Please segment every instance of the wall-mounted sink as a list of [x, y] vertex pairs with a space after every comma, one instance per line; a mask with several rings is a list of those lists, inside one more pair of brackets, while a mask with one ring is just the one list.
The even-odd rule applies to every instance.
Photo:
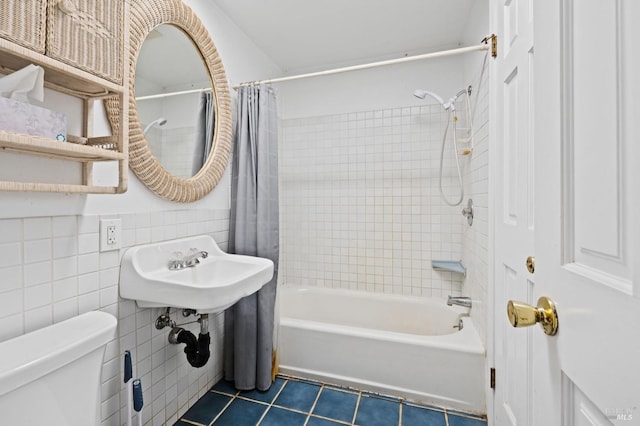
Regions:
[[[240, 299], [255, 292], [272, 279], [274, 268], [273, 261], [264, 258], [224, 253], [209, 235], [192, 237], [131, 247], [125, 253], [121, 262], [120, 277], [120, 294], [122, 298], [135, 300], [140, 308], [169, 307], [195, 309], [202, 313], [213, 313], [222, 311]], [[188, 262], [191, 266], [186, 265], [176, 268], [176, 260], [180, 263], [180, 258], [198, 258], [197, 262]], [[189, 255], [194, 252], [207, 252], [207, 257]]]

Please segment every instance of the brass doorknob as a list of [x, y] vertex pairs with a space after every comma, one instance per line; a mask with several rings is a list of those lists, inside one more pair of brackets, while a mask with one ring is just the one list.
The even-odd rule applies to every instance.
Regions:
[[537, 307], [535, 307], [523, 302], [513, 301], [510, 300], [507, 305], [507, 314], [510, 322], [513, 327], [526, 327], [534, 324], [539, 323], [547, 335], [556, 335], [558, 328], [558, 317], [554, 302], [547, 297], [543, 297], [538, 298]]

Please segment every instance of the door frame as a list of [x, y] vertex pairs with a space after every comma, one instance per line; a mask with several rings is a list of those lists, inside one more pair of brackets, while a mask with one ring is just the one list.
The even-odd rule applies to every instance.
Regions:
[[[489, 0], [489, 12], [490, 28], [498, 37], [498, 55], [490, 64], [490, 96], [489, 107], [490, 135], [489, 140], [488, 193], [488, 212], [490, 220], [488, 226], [488, 265], [487, 336], [486, 340], [487, 358], [487, 368], [486, 373], [489, 378], [491, 368], [496, 368], [495, 387], [504, 387], [507, 379], [505, 375], [505, 365], [498, 365], [497, 340], [496, 333], [504, 329], [498, 327], [500, 320], [504, 327], [509, 326], [506, 311], [506, 304], [498, 303], [497, 297], [502, 294], [506, 283], [500, 289], [496, 288], [498, 248], [496, 243], [500, 229], [498, 222], [504, 208], [496, 204], [504, 198], [504, 191], [503, 181], [499, 178], [505, 174], [504, 162], [498, 150], [503, 148], [505, 135], [503, 130], [504, 110], [500, 105], [504, 100], [504, 92], [500, 89], [504, 84], [503, 77], [499, 73], [501, 64], [505, 62], [505, 50], [509, 41], [505, 39], [507, 31], [504, 20], [505, 0]], [[495, 424], [498, 407], [495, 390], [488, 381], [486, 389], [487, 417], [490, 426]], [[521, 247], [527, 255], [533, 255], [535, 243], [534, 234], [530, 234], [531, 241], [523, 241]], [[528, 3], [535, 0], [519, 1], [518, 7], [527, 7], [531, 19], [533, 19], [533, 4]], [[516, 35], [533, 37], [532, 33], [518, 34], [516, 29]], [[532, 385], [529, 381], [529, 391], [533, 391]], [[533, 116], [534, 111], [529, 111], [529, 115]], [[522, 259], [523, 268], [526, 255]], [[519, 46], [523, 41], [517, 41]], [[515, 3], [519, 0], [510, 0]], [[517, 15], [516, 21], [521, 17]], [[522, 31], [527, 32], [523, 27]], [[527, 48], [532, 49], [528, 44]]]

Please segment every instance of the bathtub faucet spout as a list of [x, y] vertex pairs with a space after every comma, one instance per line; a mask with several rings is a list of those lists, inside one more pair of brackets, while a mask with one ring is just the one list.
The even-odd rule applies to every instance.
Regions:
[[447, 304], [448, 306], [457, 305], [465, 307], [470, 308], [472, 307], [472, 303], [471, 298], [467, 297], [454, 297], [449, 295], [448, 297]]

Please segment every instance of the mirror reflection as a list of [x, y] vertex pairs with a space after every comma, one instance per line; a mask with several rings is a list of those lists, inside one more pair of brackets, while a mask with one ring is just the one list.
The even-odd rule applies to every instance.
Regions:
[[215, 115], [213, 94], [211, 88], [211, 80], [198, 50], [190, 38], [178, 27], [164, 23], [152, 30], [146, 38], [139, 53], [135, 71], [135, 92], [137, 112], [149, 146], [153, 154], [167, 171], [177, 177], [185, 179], [193, 177], [201, 168], [209, 153], [213, 139]]

